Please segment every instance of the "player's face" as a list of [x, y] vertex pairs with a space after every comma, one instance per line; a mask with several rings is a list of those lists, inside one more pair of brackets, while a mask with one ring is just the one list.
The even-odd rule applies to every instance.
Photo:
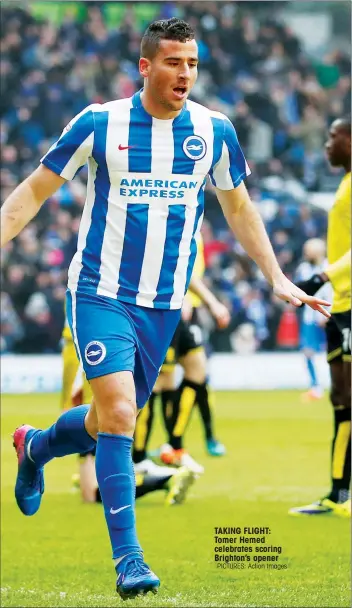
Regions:
[[155, 57], [151, 60], [143, 58], [140, 61], [140, 70], [142, 75], [148, 79], [148, 93], [153, 99], [154, 103], [158, 104], [170, 112], [179, 112], [182, 108], [197, 78], [198, 52], [197, 43], [193, 40], [182, 42], [171, 40], [161, 40], [159, 48]]
[[331, 165], [335, 167], [344, 166], [350, 161], [351, 155], [351, 136], [346, 132], [346, 128], [338, 119], [332, 123], [329, 132], [329, 136], [325, 146], [328, 158]]

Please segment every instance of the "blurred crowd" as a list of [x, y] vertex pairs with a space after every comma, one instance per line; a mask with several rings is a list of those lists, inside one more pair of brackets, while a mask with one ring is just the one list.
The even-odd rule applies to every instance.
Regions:
[[[290, 277], [301, 258], [302, 245], [307, 238], [324, 235], [326, 230], [326, 212], [308, 205], [310, 191], [333, 191], [341, 176], [329, 168], [323, 152], [327, 125], [335, 118], [350, 111], [350, 59], [339, 50], [330, 50], [318, 60], [305, 52], [300, 41], [285, 24], [261, 17], [260, 23], [249, 3], [217, 2], [168, 2], [156, 4], [159, 18], [178, 16], [189, 21], [196, 30], [201, 64], [200, 74], [191, 98], [227, 114], [234, 124], [252, 171], [247, 185], [262, 214], [281, 266]], [[88, 2], [86, 19], [79, 21], [68, 9], [59, 28], [46, 20], [35, 19], [29, 11], [16, 8], [2, 8], [0, 70], [2, 89], [0, 100], [1, 176], [1, 201], [38, 165], [40, 159], [73, 116], [91, 103], [130, 96], [142, 86], [137, 67], [141, 34], [148, 23], [135, 19], [133, 4], [128, 5], [119, 27], [110, 28], [103, 3]], [[64, 320], [64, 300], [67, 268], [75, 249], [80, 217], [85, 198], [86, 169], [72, 182], [65, 184], [43, 207], [38, 216], [3, 253], [1, 261], [1, 352], [55, 352], [59, 350], [60, 335]], [[271, 349], [280, 346], [280, 325], [285, 307], [274, 300], [261, 275], [229, 233], [212, 190], [207, 186], [204, 234], [208, 284], [233, 311], [233, 321], [228, 331], [218, 333], [204, 310], [204, 320], [215, 350]]]

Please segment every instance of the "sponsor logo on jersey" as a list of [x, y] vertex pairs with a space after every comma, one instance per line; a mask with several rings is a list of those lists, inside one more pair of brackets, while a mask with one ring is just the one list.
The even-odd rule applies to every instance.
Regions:
[[184, 176], [183, 179], [178, 179], [172, 175], [165, 179], [155, 179], [152, 177], [132, 177], [132, 175], [126, 176], [120, 175], [117, 183], [119, 196], [128, 198], [130, 202], [152, 202], [152, 199], [168, 199], [168, 203], [177, 202], [183, 204], [187, 204], [191, 200], [197, 201], [197, 196], [199, 189], [203, 184], [204, 180], [195, 179], [190, 176]]

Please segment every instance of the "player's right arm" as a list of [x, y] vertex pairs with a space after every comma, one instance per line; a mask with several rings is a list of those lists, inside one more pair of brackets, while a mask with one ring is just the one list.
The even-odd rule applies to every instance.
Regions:
[[323, 308], [327, 305], [331, 305], [327, 301], [308, 295], [291, 282], [283, 273], [278, 263], [261, 217], [258, 211], [250, 198], [243, 180], [250, 173], [242, 151], [240, 147], [234, 127], [227, 118], [223, 121], [224, 129], [222, 148], [222, 152], [218, 161], [210, 172], [211, 181], [215, 187], [217, 196], [225, 217], [230, 228], [247, 253], [257, 264], [268, 281], [272, 286], [275, 295], [297, 307], [305, 303], [328, 318], [331, 314]]
[[0, 229], [1, 233], [1, 248], [5, 245], [19, 234], [26, 225], [36, 216], [44, 202], [57, 191], [66, 180], [49, 169], [45, 165], [40, 165], [36, 170], [13, 191], [5, 201], [1, 209]]
[[79, 168], [85, 164], [92, 153], [94, 138], [94, 119], [93, 110], [98, 104], [94, 106], [89, 106], [74, 118], [64, 130], [58, 140], [41, 160], [41, 164], [27, 179], [22, 182], [6, 200], [1, 209], [1, 248], [17, 236], [21, 231], [36, 215], [45, 201], [57, 191], [65, 181], [73, 179]]

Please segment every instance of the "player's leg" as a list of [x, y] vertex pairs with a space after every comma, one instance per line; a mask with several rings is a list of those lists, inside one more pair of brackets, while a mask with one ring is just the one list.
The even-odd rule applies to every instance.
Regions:
[[308, 505], [293, 508], [288, 512], [292, 515], [307, 515], [334, 514], [342, 516], [350, 516], [351, 505], [348, 499], [351, 479], [351, 413], [350, 388], [350, 345], [343, 341], [343, 334], [338, 327], [334, 315], [326, 325], [327, 347], [331, 381], [330, 399], [333, 408], [334, 422], [334, 431], [331, 449], [331, 489], [327, 496]]
[[[42, 495], [44, 491], [44, 481], [43, 466], [53, 458], [75, 453], [86, 452], [94, 448], [97, 429], [97, 420], [94, 408], [91, 409], [89, 405], [82, 405], [78, 408], [65, 411], [53, 425], [44, 431], [35, 428], [29, 425], [23, 425], [17, 428], [13, 436], [13, 444], [16, 450], [18, 459], [18, 472], [15, 489], [15, 497], [20, 510], [26, 515], [34, 515], [40, 507]], [[77, 369], [70, 356], [70, 366], [66, 365], [65, 383], [62, 398], [62, 404], [66, 407], [68, 403], [68, 392], [73, 375], [73, 370]]]
[[134, 436], [133, 451], [132, 455], [135, 466], [135, 470], [138, 471], [138, 466], [140, 467], [147, 459], [147, 448], [153, 424], [154, 416], [154, 405], [157, 394], [154, 389], [147, 402], [139, 414], [136, 421], [136, 426]]
[[219, 456], [225, 454], [225, 447], [218, 441], [214, 438], [213, 424], [213, 420], [210, 407], [211, 398], [210, 393], [210, 389], [207, 378], [207, 362], [204, 348], [201, 345], [190, 350], [182, 357], [180, 357], [180, 362], [184, 370], [184, 377], [175, 395], [174, 401], [172, 425], [172, 432], [170, 436], [169, 443], [175, 450], [183, 448], [183, 438], [194, 407], [197, 403], [200, 409], [205, 429], [207, 448], [210, 455]]
[[319, 385], [315, 362], [315, 353], [319, 350], [318, 337], [320, 328], [312, 323], [304, 323], [303, 321], [301, 329], [301, 346], [307, 368], [309, 379], [309, 390], [302, 395], [303, 401], [310, 401], [322, 398], [322, 392]]
[[[95, 464], [95, 449], [90, 452], [79, 456], [79, 472], [75, 479], [75, 485], [79, 487], [83, 502], [90, 503], [101, 502], [96, 475]], [[99, 500], [97, 499], [99, 494]]]
[[342, 370], [340, 369], [340, 378], [342, 374], [342, 393], [338, 399], [340, 402], [339, 407], [334, 407], [335, 429], [332, 456], [332, 495], [329, 497], [340, 506], [349, 516], [351, 512], [350, 485], [351, 483], [351, 311], [341, 313], [337, 313], [333, 316], [339, 329], [341, 335], [342, 357]]
[[196, 479], [195, 474], [186, 467], [177, 468], [167, 467], [163, 467], [155, 465], [155, 468], [149, 472], [141, 473], [136, 473], [136, 498], [139, 498], [147, 494], [161, 490], [166, 492], [165, 504], [169, 506], [181, 504], [185, 501], [188, 491]]
[[189, 351], [179, 359], [184, 371], [184, 376], [182, 381], [176, 392], [176, 398], [174, 404], [172, 432], [170, 439], [170, 443], [174, 449], [179, 449], [183, 447], [183, 438], [193, 410], [193, 408], [196, 403], [200, 393], [205, 384], [206, 372], [206, 357], [203, 347], [199, 346]]
[[[178, 360], [184, 371], [184, 376], [180, 386], [176, 390], [169, 402], [169, 408], [171, 412], [170, 404], [172, 407], [172, 413], [171, 417], [165, 415], [165, 423], [169, 433], [169, 443], [174, 451], [183, 449], [183, 436], [191, 416], [192, 410], [196, 400], [196, 390], [195, 386], [197, 382], [202, 382], [205, 377], [205, 363], [195, 356], [198, 351], [203, 353], [202, 341], [200, 332], [196, 337], [190, 330], [190, 325], [181, 319], [174, 338], [173, 343], [175, 351], [173, 365]], [[170, 374], [169, 379], [171, 383], [172, 378]], [[191, 364], [187, 367], [187, 361]]]
[[[156, 355], [157, 346], [172, 337], [163, 336], [162, 332], [158, 335], [159, 341], [154, 334], [159, 332], [159, 326], [155, 328], [153, 322], [147, 323], [148, 316], [147, 312], [120, 302], [102, 298], [101, 318], [96, 318], [94, 341], [77, 336], [85, 359], [85, 370], [93, 391], [97, 414], [99, 430], [96, 451], [96, 474], [110, 538], [117, 577], [117, 591], [122, 598], [134, 597], [140, 593], [155, 592], [160, 584], [159, 579], [144, 562], [141, 548], [137, 537], [135, 511], [135, 480], [131, 453], [137, 412], [137, 403], [140, 409], [148, 399], [161, 363]], [[146, 373], [140, 363], [141, 355], [145, 348], [149, 350], [152, 373]], [[149, 347], [148, 338], [149, 334], [155, 345], [155, 350]], [[80, 324], [85, 321], [81, 311]], [[162, 356], [167, 352], [165, 347]]]
[[[144, 562], [138, 546], [135, 524], [135, 486], [131, 450], [137, 411], [143, 407], [149, 398], [167, 349], [179, 319], [179, 311], [162, 311], [155, 309], [148, 309], [117, 302], [113, 305], [120, 309], [121, 314], [125, 313], [124, 321], [130, 323], [131, 327], [120, 325], [118, 361], [127, 369], [130, 365], [129, 358], [134, 357], [131, 371], [117, 372], [104, 377], [90, 378], [96, 404], [99, 424], [96, 458], [96, 467], [97, 477], [110, 537], [117, 574], [117, 591], [123, 598], [132, 597], [142, 592], [155, 591], [161, 583]], [[133, 349], [128, 348], [129, 338], [133, 339]]]
[[163, 365], [158, 380], [158, 385], [160, 392], [162, 417], [164, 424], [168, 440], [169, 440], [172, 433], [173, 424], [174, 404], [176, 395], [175, 380], [175, 365]]
[[[27, 503], [33, 504], [38, 508], [38, 497], [42, 491], [42, 466], [54, 457], [87, 452], [95, 446], [95, 438], [100, 429], [97, 450], [97, 476], [105, 506], [110, 500], [112, 504], [105, 509], [115, 558], [123, 557], [127, 552], [140, 556], [140, 546], [136, 537], [134, 511], [134, 475], [131, 454], [131, 448], [136, 412], [135, 388], [133, 378], [133, 363], [136, 346], [135, 339], [131, 337], [131, 323], [126, 312], [121, 315], [116, 303], [111, 304], [103, 298], [77, 295], [74, 308], [70, 295], [68, 299], [67, 312], [78, 350], [84, 354], [85, 371], [93, 372], [101, 377], [90, 380], [92, 388], [96, 395], [91, 409], [86, 406], [78, 406], [62, 414], [56, 423], [45, 431], [25, 429], [23, 434], [30, 435], [29, 442], [25, 439], [23, 446], [28, 454], [24, 463], [20, 462], [20, 467], [16, 488], [16, 495], [21, 507]], [[143, 581], [148, 586], [159, 585], [158, 579], [144, 568]], [[21, 483], [28, 490], [35, 485], [36, 491], [34, 498], [21, 495]], [[120, 365], [130, 371], [109, 373]], [[130, 506], [119, 513], [119, 502]], [[17, 452], [22, 448], [17, 440]], [[105, 343], [100, 339], [107, 335]], [[73, 308], [77, 313], [73, 319]]]
[[[185, 500], [189, 489], [194, 483], [196, 476], [187, 467], [176, 468], [154, 465], [154, 469], [150, 472], [136, 472], [135, 476], [136, 490], [136, 499], [140, 498], [148, 494], [162, 490], [166, 492], [165, 503], [168, 506], [182, 504]], [[83, 501], [87, 503], [101, 503], [102, 501], [96, 477], [94, 457], [93, 454], [86, 454], [81, 460], [80, 475], [77, 480], [77, 486], [84, 485], [84, 491], [81, 487]]]
[[158, 390], [161, 400], [162, 416], [168, 439], [168, 441], [172, 432], [173, 420], [174, 404], [176, 396], [176, 384], [175, 375], [180, 337], [180, 325], [179, 325], [174, 335], [171, 343], [167, 351], [166, 357], [161, 369], [158, 379]]
[[135, 528], [134, 503], [135, 498], [134, 475], [131, 452], [137, 409], [135, 387], [132, 371], [121, 371], [90, 379], [96, 405], [99, 430], [96, 449], [96, 472], [103, 503], [113, 551], [113, 558], [117, 561], [131, 553], [137, 553], [141, 551]]
[[[204, 429], [206, 447], [208, 452], [212, 456], [223, 456], [226, 452], [225, 446], [215, 438], [214, 423], [214, 395], [209, 384], [207, 373], [207, 362], [203, 360], [204, 372], [204, 381], [197, 386], [197, 393], [196, 404], [199, 410]], [[196, 307], [193, 311], [192, 321], [189, 328], [191, 333], [193, 336], [195, 344], [199, 346], [202, 345], [203, 335], [202, 329], [198, 319], [198, 310]], [[184, 374], [188, 377], [189, 374]]]
[[[43, 468], [45, 464], [54, 458], [76, 453], [84, 453], [94, 448], [98, 427], [98, 422], [94, 405], [82, 405], [64, 412], [52, 426], [45, 430], [36, 429], [29, 425], [23, 425], [16, 429], [13, 438], [18, 460], [18, 471], [15, 488], [15, 497], [20, 510], [26, 515], [34, 515], [40, 507], [42, 495], [44, 491], [44, 479]], [[67, 301], [67, 313], [72, 327], [72, 299], [69, 294]], [[65, 391], [70, 384], [65, 376]], [[71, 371], [75, 367], [70, 356], [70, 365]]]
[[[73, 339], [64, 339], [62, 351], [62, 360], [63, 368], [62, 379], [61, 402], [61, 409], [66, 410], [72, 408], [72, 397], [73, 389], [78, 370], [80, 365]], [[90, 399], [89, 401], [81, 401], [80, 404], [85, 403], [90, 403]]]
[[[78, 455], [78, 461], [79, 465], [77, 474], [73, 475], [72, 479], [74, 486], [79, 488], [83, 502], [93, 503], [97, 501], [97, 497], [99, 493], [95, 467], [95, 461], [96, 445], [93, 449], [86, 453]], [[72, 408], [82, 404], [91, 402], [93, 398], [92, 390], [83, 370], [79, 368], [75, 381], [72, 394]]]
[[[137, 418], [133, 448], [133, 452], [137, 454], [137, 458], [134, 462], [136, 489], [136, 499], [154, 491], [162, 490], [167, 492], [165, 502], [168, 505], [181, 504], [185, 499], [188, 491], [195, 480], [194, 474], [184, 467], [180, 469], [168, 467], [161, 467], [146, 458], [145, 450], [152, 423], [147, 404], [151, 402], [162, 387], [158, 378], [154, 387], [157, 393], [153, 392], [145, 407], [141, 410]], [[79, 455], [79, 474], [75, 476], [75, 485], [79, 487], [83, 501], [89, 503], [102, 502], [95, 469], [95, 449], [87, 453]], [[90, 385], [86, 378], [84, 373], [81, 373], [83, 386], [77, 386], [72, 396], [75, 406], [80, 405], [82, 401], [86, 402], [92, 395]], [[136, 443], [144, 446], [144, 456], [142, 460], [138, 459], [141, 450], [136, 449]], [[142, 419], [143, 423], [138, 429], [138, 422]], [[147, 416], [143, 419], [144, 413], [148, 412]]]
[[350, 389], [350, 377], [351, 369], [350, 362], [339, 359], [330, 363], [331, 383], [331, 401], [334, 412], [334, 434], [332, 442], [331, 459], [331, 478], [332, 482], [331, 491], [328, 498], [335, 503], [341, 504], [346, 502], [349, 497], [349, 493], [351, 477], [351, 412]]
[[209, 385], [209, 381], [206, 381], [202, 394], [198, 396], [197, 401], [204, 427], [206, 444], [208, 453], [212, 456], [223, 456], [226, 452], [225, 446], [215, 437], [214, 430], [214, 415], [213, 417], [215, 399], [214, 392]]
[[93, 448], [95, 444], [96, 425], [92, 423], [91, 419], [93, 415], [88, 405], [83, 405], [63, 413], [53, 425], [44, 431], [35, 428], [29, 425], [23, 425], [16, 429], [13, 437], [18, 459], [18, 472], [15, 489], [15, 497], [20, 510], [26, 515], [33, 515], [38, 511], [44, 489], [44, 482], [43, 469], [44, 465], [54, 458], [76, 453], [86, 452]]
[[[160, 457], [165, 464], [172, 464], [178, 466], [187, 466], [195, 473], [202, 474], [204, 470], [203, 466], [196, 462], [184, 449], [183, 442], [183, 438], [192, 413], [193, 408], [197, 400], [198, 390], [203, 384], [205, 364], [205, 355], [201, 346], [189, 352], [179, 360], [185, 371], [184, 378], [176, 391], [172, 404], [172, 417], [167, 420], [167, 427], [169, 431], [169, 442], [161, 447]], [[188, 378], [186, 375], [188, 371]]]

